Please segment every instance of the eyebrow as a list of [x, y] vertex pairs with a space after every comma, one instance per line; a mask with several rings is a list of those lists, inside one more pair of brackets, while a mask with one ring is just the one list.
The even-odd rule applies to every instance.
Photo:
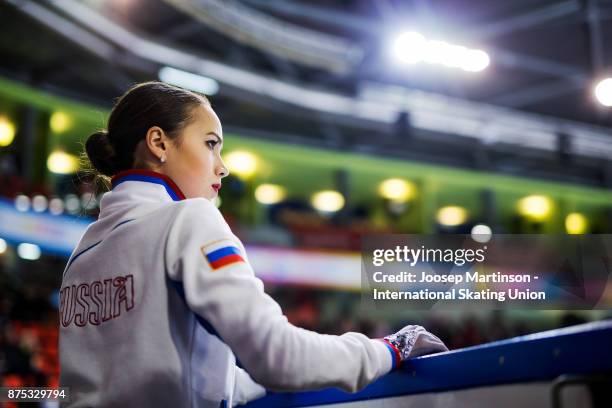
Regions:
[[216, 132], [212, 131], [210, 132], [208, 132], [207, 135], [212, 135], [216, 137], [217, 137], [219, 143], [222, 144], [223, 144], [223, 140]]

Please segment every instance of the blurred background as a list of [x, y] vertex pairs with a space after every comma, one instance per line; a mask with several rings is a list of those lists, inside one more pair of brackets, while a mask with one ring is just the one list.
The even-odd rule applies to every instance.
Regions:
[[160, 80], [208, 94], [223, 124], [225, 137], [224, 158], [232, 173], [225, 181], [217, 204], [237, 235], [244, 241], [253, 267], [293, 324], [324, 333], [339, 334], [353, 329], [374, 337], [385, 335], [408, 323], [423, 324], [454, 349], [529, 333], [610, 317], [610, 310], [582, 311], [410, 311], [391, 314], [362, 307], [360, 293], [360, 237], [365, 234], [394, 233], [419, 234], [468, 233], [609, 234], [612, 228], [612, 0], [553, 1], [411, 0], [238, 0], [61, 0], [47, 1], [7, 0], [0, 3], [0, 309], [0, 370], [3, 386], [55, 386], [58, 380], [57, 329], [58, 290], [65, 263], [87, 225], [96, 219], [102, 189], [82, 169], [79, 158], [86, 136], [103, 127], [115, 99], [137, 81]]

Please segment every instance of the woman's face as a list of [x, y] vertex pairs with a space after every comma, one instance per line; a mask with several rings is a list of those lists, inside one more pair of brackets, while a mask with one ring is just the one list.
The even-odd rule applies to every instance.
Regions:
[[166, 161], [162, 166], [163, 172], [175, 182], [187, 198], [201, 197], [211, 199], [216, 197], [221, 186], [221, 179], [229, 174], [220, 156], [223, 144], [223, 138], [220, 120], [209, 105], [200, 105], [194, 109], [192, 121], [185, 127], [178, 139], [178, 143], [170, 143], [166, 155]]

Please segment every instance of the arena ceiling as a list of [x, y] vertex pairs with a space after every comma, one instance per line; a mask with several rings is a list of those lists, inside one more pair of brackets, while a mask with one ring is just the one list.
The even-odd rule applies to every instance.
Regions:
[[[223, 83], [213, 103], [226, 126], [240, 133], [286, 141], [496, 171], [604, 185], [612, 184], [609, 156], [574, 156], [562, 136], [545, 155], [523, 144], [519, 149], [466, 138], [453, 138], [451, 132], [411, 131], [411, 111], [378, 122], [376, 106], [348, 103], [375, 88], [380, 95], [406, 89], [413, 103], [449, 107], [456, 104], [471, 112], [495, 107], [509, 120], [539, 122], [546, 124], [563, 123], [556, 133], [577, 121], [611, 138], [612, 111], [597, 104], [592, 94], [595, 81], [612, 72], [612, 0], [557, 1], [415, 0], [318, 0], [310, 1], [248, 0], [225, 2], [218, 0], [50, 0], [46, 1], [10, 0], [0, 3], [0, 24], [4, 27], [0, 42], [0, 74], [53, 92], [106, 107], [133, 82], [156, 79], [160, 67], [174, 63], [215, 73], [235, 82]], [[388, 58], [389, 43], [397, 32], [415, 28], [432, 38], [486, 50], [492, 62], [484, 72], [466, 73], [444, 67], [425, 66], [399, 67]], [[333, 96], [329, 112], [317, 105], [319, 91]], [[344, 113], [337, 110], [346, 104]], [[355, 117], [346, 113], [361, 112]]]

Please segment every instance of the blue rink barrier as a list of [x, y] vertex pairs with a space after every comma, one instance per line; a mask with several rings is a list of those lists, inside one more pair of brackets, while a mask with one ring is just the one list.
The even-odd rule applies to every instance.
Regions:
[[548, 331], [417, 358], [406, 361], [401, 368], [381, 378], [354, 395], [337, 389], [328, 389], [311, 392], [287, 393], [271, 393], [246, 405], [250, 408], [302, 407], [335, 403], [359, 401], [434, 392], [439, 392], [485, 386], [553, 380], [562, 375], [612, 374], [612, 321], [608, 320]]

